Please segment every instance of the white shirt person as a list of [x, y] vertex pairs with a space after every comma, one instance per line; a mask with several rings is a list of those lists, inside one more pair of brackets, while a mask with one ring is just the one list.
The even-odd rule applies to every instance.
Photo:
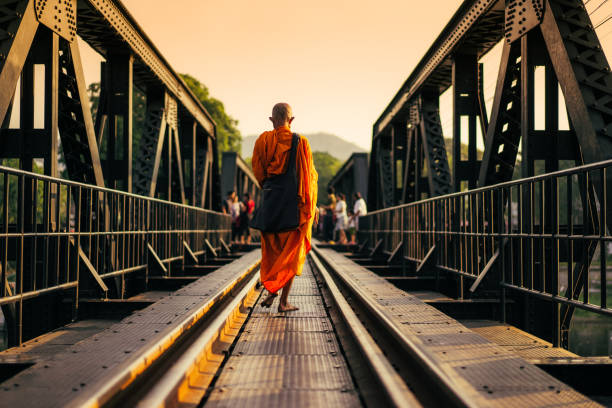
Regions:
[[354, 196], [356, 201], [355, 202], [353, 207], [353, 211], [354, 215], [352, 217], [355, 221], [355, 227], [358, 231], [359, 225], [359, 217], [361, 216], [365, 216], [367, 213], [367, 207], [365, 201], [361, 195], [361, 193], [357, 192]]

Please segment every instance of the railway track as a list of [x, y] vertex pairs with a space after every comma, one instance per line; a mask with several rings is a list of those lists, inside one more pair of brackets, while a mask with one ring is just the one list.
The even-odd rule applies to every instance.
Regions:
[[[106, 400], [105, 406], [174, 407], [203, 406], [207, 407], [312, 406], [321, 405], [407, 407], [432, 406], [494, 406], [508, 402], [507, 395], [492, 387], [475, 386], [459, 370], [440, 363], [440, 356], [424, 346], [417, 337], [406, 334], [389, 313], [389, 304], [380, 301], [398, 295], [393, 289], [378, 283], [372, 278], [367, 282], [343, 273], [337, 259], [333, 259], [317, 248], [309, 254], [303, 276], [297, 279], [291, 301], [301, 307], [300, 311], [286, 316], [260, 307], [263, 289], [259, 286], [256, 270], [233, 289], [230, 296], [226, 296], [201, 326], [190, 332], [126, 387], [114, 390], [114, 394]], [[550, 392], [558, 398], [584, 398], [585, 405], [591, 405], [592, 401], [557, 382], [536, 393], [541, 397]], [[400, 293], [397, 305], [410, 300]], [[538, 406], [537, 399], [523, 406]], [[492, 367], [488, 375], [497, 375]]]
[[[208, 400], [216, 380], [228, 367], [226, 363], [231, 354], [231, 349], [238, 341], [254, 307], [261, 296], [262, 289], [258, 283], [258, 274], [254, 273], [234, 290], [232, 296], [226, 297], [204, 324], [172, 347], [150, 367], [144, 371], [126, 388], [114, 390], [114, 395], [107, 400], [106, 406], [137, 406], [141, 407], [164, 406], [197, 406]], [[348, 363], [347, 367], [355, 384], [357, 401], [367, 406], [382, 406], [413, 407], [422, 405], [403, 377], [398, 374], [397, 363], [392, 363], [388, 356], [391, 350], [382, 350], [370, 333], [372, 329], [363, 325], [359, 317], [376, 310], [366, 302], [357, 303], [359, 290], [343, 282], [336, 272], [324, 265], [315, 253], [311, 253], [307, 259], [328, 314], [335, 329], [334, 334]], [[431, 394], [424, 401], [441, 400], [440, 395]], [[423, 387], [422, 390], [435, 390], [437, 387]], [[388, 337], [390, 333], [384, 333], [382, 337]]]
[[[106, 401], [105, 406], [135, 406], [142, 407], [165, 406], [196, 406], [210, 404], [216, 381], [229, 367], [227, 362], [240, 338], [254, 308], [260, 299], [262, 290], [258, 281], [258, 274], [254, 273], [232, 292], [202, 326], [171, 348], [154, 364], [144, 371], [126, 388], [116, 390], [113, 396]], [[382, 350], [358, 318], [359, 309], [349, 303], [334, 280], [335, 272], [324, 265], [316, 254], [310, 253], [307, 262], [313, 276], [305, 278], [312, 279], [318, 293], [311, 297], [320, 299], [330, 323], [332, 334], [340, 346], [342, 357], [347, 363], [348, 377], [355, 383], [354, 400], [358, 405], [375, 406], [422, 406], [418, 400]], [[300, 373], [299, 369], [291, 375], [299, 376], [306, 373]], [[279, 314], [271, 313], [275, 318], [282, 319]], [[248, 373], [240, 374], [248, 377]]]

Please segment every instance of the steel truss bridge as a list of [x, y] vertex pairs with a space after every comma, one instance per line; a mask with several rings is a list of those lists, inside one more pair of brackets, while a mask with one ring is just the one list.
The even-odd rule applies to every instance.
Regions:
[[[578, 310], [612, 316], [608, 277], [612, 154], [612, 73], [595, 30], [607, 21], [591, 22], [590, 10], [603, 6], [577, 0], [465, 0], [374, 125], [370, 158], [354, 154], [329, 184], [348, 194], [359, 191], [368, 199], [370, 212], [359, 219], [359, 246], [331, 246], [315, 241], [301, 277], [296, 279], [290, 300], [301, 310], [287, 314], [264, 308], [258, 278], [261, 254], [256, 245], [230, 245], [231, 217], [219, 212], [222, 197], [229, 189], [258, 195], [258, 185], [246, 163], [237, 155], [225, 153], [220, 164], [215, 122], [119, 0], [0, 0], [0, 191], [0, 304], [4, 321], [5, 350], [0, 352], [0, 402], [9, 406], [404, 406], [610, 406], [612, 359], [580, 356], [570, 351], [570, 326]], [[92, 113], [84, 77], [78, 37], [102, 56], [99, 102]], [[483, 61], [495, 46], [502, 50], [490, 113], [485, 96]], [[440, 97], [452, 96], [452, 145], [444, 144]], [[139, 103], [146, 108], [143, 118], [137, 114]]]

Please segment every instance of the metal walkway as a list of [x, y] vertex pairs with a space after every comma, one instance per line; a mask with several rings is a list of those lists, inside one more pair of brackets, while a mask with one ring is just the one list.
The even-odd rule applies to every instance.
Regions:
[[[330, 249], [322, 249], [319, 253], [345, 284], [356, 290], [354, 296], [370, 303], [372, 314], [377, 321], [385, 324], [407, 351], [405, 358], [424, 369], [420, 375], [435, 377], [441, 392], [456, 394], [449, 399], [460, 405], [496, 407], [515, 406], [528, 407], [561, 406], [599, 406], [595, 402], [584, 396], [511, 351], [474, 332], [464, 325], [414, 296], [402, 291], [364, 267]], [[417, 395], [423, 390], [411, 384]], [[380, 337], [371, 327], [371, 333], [380, 341]], [[410, 377], [410, 373], [402, 373], [406, 377]]]
[[301, 277], [296, 277], [289, 301], [299, 307], [300, 311], [289, 313], [277, 313], [278, 297], [270, 309], [261, 307], [262, 295], [244, 328], [243, 332], [206, 402], [205, 407], [274, 407], [341, 406], [348, 407], [361, 406], [347, 363], [343, 355], [311, 268], [307, 261]]
[[[253, 251], [248, 254], [208, 275], [203, 277], [120, 321], [109, 326], [85, 338], [66, 339], [54, 342], [54, 334], [62, 334], [61, 330], [31, 341], [24, 347], [9, 350], [0, 354], [14, 360], [33, 365], [0, 384], [0, 405], [15, 407], [35, 407], [98, 406], [108, 402], [111, 397], [131, 385], [133, 381], [154, 364], [193, 328], [199, 324], [217, 302], [250, 274], [259, 263], [260, 251]], [[70, 338], [88, 330], [76, 328]], [[45, 336], [48, 340], [44, 346], [35, 347]]]
[[314, 248], [305, 265], [302, 275], [295, 280], [289, 301], [301, 309], [290, 313], [277, 313], [278, 298], [270, 308], [261, 307], [263, 289], [257, 283], [261, 251], [255, 250], [171, 293], [147, 292], [127, 302], [151, 302], [118, 322], [99, 320], [75, 323], [0, 354], [0, 363], [21, 365], [21, 371], [0, 383], [0, 401], [10, 407], [60, 407], [129, 406], [234, 407], [403, 406], [536, 407], [565, 406], [596, 407], [600, 405], [538, 367], [534, 359], [552, 356], [569, 359], [575, 356], [514, 328], [484, 320], [458, 321], [429, 304], [425, 300], [441, 298], [431, 291], [419, 297], [398, 288], [362, 265], [331, 249]]

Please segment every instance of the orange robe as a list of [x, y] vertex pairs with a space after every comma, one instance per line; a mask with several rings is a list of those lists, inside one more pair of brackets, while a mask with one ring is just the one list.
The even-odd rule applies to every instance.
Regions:
[[[314, 167], [311, 150], [307, 139], [300, 135], [296, 159], [296, 169], [298, 177], [298, 204], [300, 215], [299, 226], [297, 230], [275, 233], [262, 233], [262, 261], [260, 270], [261, 280], [267, 290], [274, 293], [285, 286], [295, 275], [300, 275], [306, 255], [311, 247], [312, 226], [317, 202], [317, 185], [318, 175]], [[265, 132], [260, 135], [255, 144], [252, 159], [252, 165], [255, 176], [261, 185], [264, 179], [270, 176], [281, 174], [286, 168], [286, 163], [289, 158], [292, 140], [292, 131], [287, 127], [279, 127], [272, 131]]]

